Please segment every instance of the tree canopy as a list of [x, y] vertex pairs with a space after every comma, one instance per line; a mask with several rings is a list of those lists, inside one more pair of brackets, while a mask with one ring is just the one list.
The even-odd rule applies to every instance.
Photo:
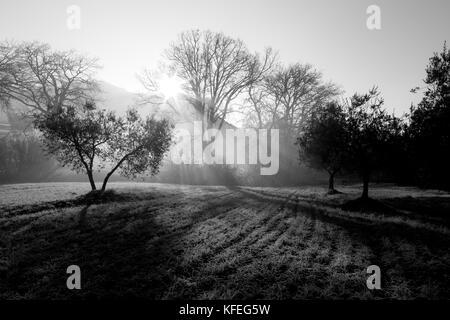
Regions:
[[450, 189], [450, 170], [449, 168], [450, 158], [450, 53], [445, 44], [441, 53], [436, 53], [430, 58], [428, 66], [426, 68], [426, 78], [423, 80], [426, 85], [423, 99], [418, 105], [411, 108], [410, 120], [410, 124], [407, 131], [409, 142], [410, 160], [417, 169], [417, 181], [421, 186], [436, 187]]
[[327, 171], [329, 175], [329, 193], [335, 193], [334, 182], [334, 176], [344, 168], [349, 157], [348, 151], [349, 137], [345, 113], [342, 107], [339, 103], [334, 101], [326, 104], [325, 106], [317, 109], [313, 112], [308, 122], [306, 122], [303, 130], [296, 143], [299, 148], [299, 155], [300, 161], [305, 162], [311, 167], [318, 169]]
[[116, 116], [113, 112], [97, 109], [91, 105], [86, 105], [81, 108], [69, 107], [58, 113], [44, 114], [37, 114], [33, 124], [42, 132], [44, 148], [51, 154], [64, 166], [69, 166], [78, 172], [85, 172], [89, 179], [92, 190], [96, 189], [93, 173], [96, 168], [105, 168], [109, 164], [108, 172], [103, 182], [102, 191], [106, 189], [107, 182], [113, 173], [117, 170], [125, 177], [131, 177], [148, 172], [153, 175], [157, 173], [162, 160], [171, 143], [171, 126], [167, 120], [158, 120], [152, 117], [142, 119], [135, 109], [128, 110], [125, 117]]

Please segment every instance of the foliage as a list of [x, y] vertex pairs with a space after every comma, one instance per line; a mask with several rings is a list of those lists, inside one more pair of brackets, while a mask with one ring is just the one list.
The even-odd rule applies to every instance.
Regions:
[[[102, 189], [104, 191], [109, 178], [117, 170], [124, 176], [133, 178], [137, 175], [149, 171], [152, 175], [157, 173], [162, 160], [171, 143], [171, 127], [167, 120], [157, 120], [151, 116], [143, 120], [135, 109], [128, 110], [125, 117], [116, 116], [113, 112], [98, 109], [88, 104], [81, 108], [69, 107], [59, 113], [45, 114], [37, 114], [34, 123], [37, 128], [42, 132], [44, 145], [47, 151], [55, 156], [63, 166], [69, 166], [76, 171], [87, 173], [93, 191], [97, 190], [92, 173], [97, 168], [104, 168], [108, 163], [112, 165], [103, 182]], [[96, 167], [96, 160], [100, 161]]]
[[436, 53], [432, 56], [426, 69], [427, 76], [424, 81], [427, 86], [422, 101], [416, 106], [411, 108], [410, 120], [410, 124], [407, 132], [409, 141], [410, 159], [417, 171], [417, 182], [423, 186], [450, 189], [450, 170], [449, 168], [450, 158], [450, 53], [445, 44], [442, 53]]
[[348, 157], [348, 146], [349, 140], [346, 120], [346, 116], [342, 107], [336, 102], [331, 102], [325, 106], [314, 111], [310, 119], [306, 124], [296, 143], [299, 148], [300, 161], [306, 162], [311, 167], [326, 170], [330, 176], [329, 183], [329, 191], [334, 193], [334, 176], [343, 168]]
[[42, 146], [38, 136], [32, 133], [25, 134], [18, 134], [10, 135], [0, 138], [0, 183], [27, 181], [38, 181], [50, 174], [56, 169], [55, 161], [47, 156], [42, 150]]
[[393, 115], [389, 115], [383, 107], [384, 101], [380, 96], [379, 90], [375, 87], [365, 94], [354, 94], [346, 106], [346, 119], [348, 134], [348, 150], [349, 160], [345, 162], [347, 171], [351, 172], [355, 172], [361, 175], [363, 179], [363, 198], [368, 198], [368, 185], [370, 177], [376, 170], [386, 168], [391, 160], [391, 150], [394, 143], [401, 134], [403, 126], [401, 121]]

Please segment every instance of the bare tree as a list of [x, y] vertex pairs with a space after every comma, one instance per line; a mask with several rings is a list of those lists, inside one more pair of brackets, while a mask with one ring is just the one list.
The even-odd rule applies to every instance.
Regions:
[[275, 123], [277, 116], [278, 105], [271, 95], [270, 88], [267, 87], [268, 82], [264, 80], [253, 84], [247, 88], [247, 96], [244, 101], [243, 108], [246, 124], [251, 127], [258, 128], [265, 128], [272, 129]]
[[[70, 105], [79, 105], [92, 99], [92, 94], [99, 88], [93, 77], [98, 67], [96, 59], [92, 59], [78, 54], [74, 51], [53, 51], [49, 45], [35, 42], [17, 45], [3, 44], [2, 52], [14, 52], [14, 57], [7, 72], [1, 76], [8, 85], [2, 86], [2, 97], [15, 100], [30, 108], [30, 110], [42, 113], [57, 112]], [[0, 58], [9, 56], [1, 54]]]
[[311, 65], [303, 65], [298, 63], [287, 67], [278, 66], [272, 73], [268, 75], [262, 80], [249, 87], [247, 91], [246, 106], [251, 119], [251, 114], [258, 119], [260, 127], [276, 128], [285, 129], [292, 133], [298, 133], [316, 108], [323, 105], [341, 92], [335, 84], [324, 82], [322, 74], [314, 69]]
[[205, 123], [213, 123], [220, 121], [219, 128], [221, 128], [226, 117], [231, 111], [231, 103], [242, 93], [245, 88], [262, 79], [271, 68], [274, 63], [276, 56], [271, 49], [267, 49], [262, 57], [257, 54], [251, 54], [245, 45], [241, 40], [231, 38], [221, 33], [216, 33], [209, 31], [192, 30], [181, 33], [177, 42], [171, 44], [170, 48], [166, 52], [166, 56], [171, 64], [171, 69], [184, 80], [188, 99], [191, 103], [203, 116]]
[[311, 65], [298, 63], [285, 68], [281, 68], [271, 76], [267, 78], [265, 86], [269, 91], [273, 100], [273, 106], [274, 120], [278, 122], [278, 126], [285, 127], [289, 130], [300, 131], [302, 127], [310, 116], [312, 112], [316, 107], [321, 106], [339, 94], [339, 90], [336, 85], [324, 82], [322, 74], [316, 70]]
[[295, 139], [306, 127], [307, 122], [315, 110], [323, 106], [341, 92], [335, 84], [324, 82], [322, 74], [309, 65], [297, 64], [286, 67], [278, 65], [262, 79], [247, 88], [247, 96], [244, 103], [247, 125], [255, 127], [280, 130], [280, 174], [285, 175], [287, 180], [291, 177], [293, 168], [297, 165], [296, 156]]

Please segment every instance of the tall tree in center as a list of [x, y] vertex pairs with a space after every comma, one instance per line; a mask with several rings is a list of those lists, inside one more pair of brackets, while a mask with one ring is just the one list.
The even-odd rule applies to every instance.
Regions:
[[241, 93], [244, 89], [263, 78], [273, 65], [275, 57], [271, 49], [267, 49], [262, 57], [257, 54], [252, 54], [241, 40], [232, 38], [221, 33], [215, 33], [210, 31], [190, 30], [180, 34], [178, 40], [171, 45], [165, 54], [170, 63], [171, 68], [185, 83], [185, 88], [188, 99], [195, 108], [203, 117], [205, 124], [219, 122], [219, 129], [221, 128], [227, 115], [231, 110], [231, 104]]

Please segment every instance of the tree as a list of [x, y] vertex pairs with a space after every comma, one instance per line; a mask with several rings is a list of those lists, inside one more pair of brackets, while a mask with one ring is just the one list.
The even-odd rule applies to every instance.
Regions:
[[[97, 190], [93, 174], [95, 168], [105, 168], [107, 163], [112, 165], [104, 179], [101, 190], [105, 190], [109, 179], [113, 173], [119, 170], [121, 175], [132, 178], [149, 170], [152, 175], [157, 173], [164, 154], [168, 151], [171, 141], [171, 127], [167, 120], [157, 120], [151, 116], [143, 120], [134, 108], [127, 111], [126, 117], [120, 117], [111, 112], [97, 109], [94, 105], [87, 104], [81, 108], [68, 107], [57, 113], [36, 114], [34, 124], [42, 133], [44, 146], [47, 152], [55, 156], [58, 161], [64, 166], [69, 166], [77, 172], [85, 172], [88, 177], [92, 190]], [[101, 161], [96, 167], [96, 160]]]
[[257, 54], [251, 54], [245, 45], [241, 40], [231, 38], [221, 33], [216, 33], [209, 31], [192, 30], [181, 33], [177, 42], [173, 43], [166, 52], [166, 56], [169, 61], [172, 70], [185, 81], [185, 87], [189, 101], [203, 117], [206, 124], [213, 123], [220, 121], [219, 128], [221, 128], [226, 117], [230, 113], [231, 103], [242, 93], [245, 88], [258, 81], [270, 70], [276, 58], [271, 49], [267, 49], [262, 58]]
[[448, 165], [450, 162], [450, 53], [445, 44], [441, 53], [436, 53], [432, 56], [426, 69], [426, 77], [424, 81], [426, 85], [426, 89], [422, 101], [415, 107], [411, 107], [410, 120], [410, 124], [407, 130], [407, 134], [409, 141], [410, 158], [417, 173], [417, 178], [420, 185], [450, 189], [450, 171]]
[[335, 84], [323, 81], [323, 75], [310, 65], [297, 63], [286, 67], [278, 66], [261, 81], [256, 82], [248, 88], [246, 101], [247, 117], [251, 126], [257, 126], [270, 129], [280, 129], [280, 176], [287, 181], [293, 178], [292, 172], [297, 168], [297, 157], [298, 151], [295, 146], [296, 139], [302, 131], [314, 111], [333, 99], [341, 92]]
[[9, 99], [8, 93], [12, 84], [12, 78], [10, 75], [16, 72], [17, 65], [14, 62], [16, 61], [18, 54], [16, 47], [12, 44], [8, 42], [0, 43], [0, 107], [4, 107], [8, 105]]
[[394, 116], [387, 113], [383, 107], [384, 101], [380, 96], [379, 90], [375, 87], [366, 94], [355, 94], [350, 98], [350, 102], [346, 107], [346, 118], [348, 134], [348, 142], [349, 160], [345, 162], [346, 169], [351, 172], [356, 172], [361, 175], [363, 182], [363, 190], [361, 198], [365, 200], [369, 198], [369, 183], [371, 175], [375, 170], [385, 167], [389, 160], [391, 142], [393, 138], [399, 135], [401, 131], [401, 121]]
[[335, 84], [324, 82], [323, 75], [308, 64], [301, 64], [297, 63], [284, 68], [282, 67], [266, 78], [264, 86], [272, 101], [272, 117], [276, 127], [283, 128], [289, 132], [294, 134], [299, 132], [307, 121], [316, 108], [318, 108], [337, 96], [341, 92]]
[[7, 69], [4, 73], [0, 70], [1, 82], [0, 96], [6, 99], [13, 99], [28, 107], [34, 112], [47, 113], [60, 111], [65, 107], [72, 105], [80, 105], [92, 99], [93, 94], [98, 90], [98, 85], [93, 77], [98, 68], [96, 59], [92, 59], [78, 54], [74, 51], [55, 51], [47, 44], [35, 42], [26, 42], [19, 44], [1, 43], [0, 61], [7, 59]]
[[299, 148], [300, 161], [304, 161], [311, 167], [327, 171], [329, 175], [329, 180], [328, 193], [333, 194], [337, 192], [334, 187], [334, 176], [343, 168], [348, 157], [348, 133], [345, 114], [343, 108], [336, 102], [331, 102], [313, 112], [309, 121], [306, 123], [301, 135], [297, 139], [296, 143]]
[[41, 142], [38, 136], [32, 133], [22, 134], [24, 133], [15, 133], [0, 138], [0, 181], [3, 183], [12, 183], [38, 181], [50, 175], [57, 167], [56, 161], [50, 158], [43, 152]]

